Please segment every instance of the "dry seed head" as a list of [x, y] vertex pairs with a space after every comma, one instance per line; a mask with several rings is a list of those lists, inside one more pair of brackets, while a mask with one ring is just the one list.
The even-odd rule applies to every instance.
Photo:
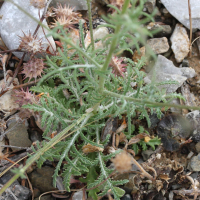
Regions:
[[34, 58], [33, 58], [26, 63], [24, 63], [23, 68], [23, 69], [22, 73], [25, 74], [25, 78], [29, 78], [29, 82], [33, 77], [36, 80], [37, 77], [41, 77], [42, 72], [43, 74], [44, 64], [42, 59]]
[[132, 168], [132, 159], [131, 155], [124, 151], [122, 152], [118, 154], [117, 154], [115, 158], [111, 160], [114, 164], [115, 168], [119, 173], [123, 173], [131, 170]]
[[124, 60], [124, 58], [118, 58], [117, 56], [113, 56], [112, 58], [109, 67], [110, 65], [113, 69], [113, 70], [112, 72], [116, 75], [124, 77], [124, 74], [123, 74], [126, 70], [126, 68], [124, 68], [128, 65], [122, 63]]
[[19, 105], [20, 107], [27, 104], [31, 104], [34, 103], [39, 100], [35, 95], [30, 92], [29, 93], [28, 86], [26, 91], [24, 91], [21, 87], [21, 90], [14, 90], [15, 94], [13, 95], [15, 100]]
[[30, 4], [36, 8], [40, 9], [44, 8], [46, 4], [46, 0], [31, 0], [30, 3]]
[[64, 29], [69, 28], [69, 29], [73, 29], [74, 28], [73, 21], [69, 18], [67, 18], [63, 16], [63, 17], [58, 18], [55, 20], [54, 21], [56, 22], [52, 23], [53, 24], [49, 27], [53, 28], [59, 25], [60, 23], [61, 27], [62, 25]]
[[55, 13], [53, 12], [53, 8], [51, 6], [51, 9], [50, 7], [46, 13], [45, 18], [51, 17], [55, 17]]
[[70, 8], [68, 4], [68, 7], [65, 5], [63, 8], [61, 4], [58, 4], [57, 8], [54, 8], [53, 11], [55, 12], [56, 16], [60, 18], [61, 17], [70, 18], [74, 23], [78, 23], [79, 19], [80, 19], [81, 15], [80, 13], [74, 11], [74, 8]]
[[42, 43], [41, 39], [38, 39], [36, 34], [36, 36], [32, 36], [32, 35], [29, 31], [29, 34], [25, 35], [27, 34], [23, 33], [24, 35], [23, 37], [19, 36], [21, 41], [20, 42], [19, 49], [22, 50], [26, 51], [30, 53], [37, 54], [35, 53], [41, 52], [43, 51], [42, 44]]

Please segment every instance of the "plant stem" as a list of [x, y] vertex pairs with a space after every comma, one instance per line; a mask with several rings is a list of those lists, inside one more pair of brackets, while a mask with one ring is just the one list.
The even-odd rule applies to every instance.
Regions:
[[191, 9], [190, 0], [188, 0], [188, 8], [189, 14], [190, 28], [190, 44], [189, 42], [190, 46], [190, 56], [191, 58], [192, 48], [192, 22], [191, 13]]
[[91, 0], [87, 0], [88, 10], [89, 23], [90, 33], [91, 40], [92, 46], [92, 51], [96, 50], [95, 49], [94, 44], [93, 29], [92, 20], [91, 5]]
[[137, 166], [138, 168], [142, 173], [142, 175], [153, 181], [154, 179], [149, 173], [145, 171], [141, 165], [132, 157], [133, 164]]
[[110, 91], [105, 90], [102, 92], [106, 95], [107, 95], [118, 98], [128, 100], [126, 101], [131, 101], [135, 103], [137, 103], [141, 105], [146, 105], [156, 107], [171, 107], [185, 109], [189, 109], [200, 110], [200, 107], [194, 106], [179, 105], [168, 103], [160, 103], [147, 100], [140, 99], [127, 96], [118, 94]]
[[[117, 45], [118, 39], [117, 34], [118, 36], [118, 34], [121, 29], [121, 26], [123, 25], [117, 25], [115, 31], [115, 37], [114, 37], [110, 46], [109, 52], [106, 60], [101, 71], [104, 72], [106, 71], [109, 65], [114, 51]], [[100, 76], [99, 81], [99, 92], [102, 93], [104, 89], [105, 78], [104, 76]], [[131, 0], [126, 0], [124, 3], [121, 14], [121, 16], [126, 13], [126, 11], [128, 8], [130, 1]]]

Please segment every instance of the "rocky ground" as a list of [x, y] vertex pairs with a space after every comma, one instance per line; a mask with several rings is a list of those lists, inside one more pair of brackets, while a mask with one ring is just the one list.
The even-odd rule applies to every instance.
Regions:
[[[161, 120], [152, 114], [151, 119], [152, 124], [149, 133], [160, 136], [162, 143], [154, 151], [151, 147], [144, 151], [140, 150], [135, 159], [146, 169], [154, 170], [158, 177], [156, 190], [151, 190], [151, 184], [145, 184], [139, 175], [135, 173], [123, 174], [113, 177], [114, 180], [127, 179], [130, 181], [121, 187], [127, 192], [121, 199], [124, 200], [146, 199], [151, 200], [196, 199], [200, 199], [200, 189], [199, 185], [200, 179], [200, 114], [199, 110], [179, 109], [172, 108], [167, 111], [163, 111], [163, 116]], [[185, 97], [186, 101], [175, 99], [173, 103], [182, 105], [195, 106], [200, 106], [199, 92], [200, 82], [200, 39], [197, 38], [200, 36], [200, 20], [199, 13], [200, 1], [191, 1], [192, 25], [189, 17], [187, 0], [147, 0], [144, 7], [144, 12], [151, 13], [157, 9], [153, 22], [147, 23], [146, 26], [149, 30], [161, 29], [161, 31], [155, 34], [153, 38], [148, 38], [147, 45], [140, 48], [142, 55], [145, 55], [145, 48], [150, 47], [157, 56], [157, 61], [149, 64], [143, 69], [147, 74], [145, 81], [147, 84], [151, 82], [153, 77], [153, 72], [156, 71], [156, 83], [169, 80], [177, 81], [179, 84], [165, 85], [159, 86], [161, 89], [166, 87], [167, 93], [176, 92], [181, 94]], [[0, 12], [0, 52], [1, 59], [0, 72], [0, 87], [1, 91], [0, 98], [0, 147], [3, 152], [0, 162], [0, 172], [4, 172], [11, 165], [25, 156], [30, 152], [30, 147], [33, 142], [42, 140], [42, 131], [36, 123], [33, 116], [19, 123], [19, 116], [17, 110], [21, 107], [16, 102], [11, 91], [4, 91], [5, 71], [7, 71], [6, 78], [12, 88], [18, 88], [24, 86], [23, 75], [17, 72], [17, 67], [24, 52], [6, 51], [13, 49], [17, 49], [19, 45], [19, 35], [22, 36], [19, 27], [25, 31], [29, 30], [34, 31], [38, 23], [27, 19], [25, 14], [21, 14], [16, 7], [9, 5], [0, 0], [1, 9]], [[70, 199], [74, 200], [89, 199], [84, 191], [76, 191], [81, 187], [79, 182], [75, 183], [71, 193], [65, 193], [49, 192], [64, 189], [61, 180], [58, 179], [58, 188], [52, 187], [52, 178], [55, 163], [46, 161], [44, 166], [40, 169], [34, 164], [26, 173], [28, 180], [20, 179], [14, 182], [0, 198], [7, 200], [25, 200], [32, 199], [32, 191], [37, 200], [41, 194], [48, 192], [49, 194], [43, 196], [39, 199], [45, 200]], [[102, 24], [101, 16], [107, 14], [109, 10], [108, 6], [109, 0], [92, 0], [92, 11], [94, 27], [94, 35], [96, 39], [100, 39], [109, 34], [109, 30], [103, 28], [95, 31], [95, 24]], [[71, 0], [53, 0], [50, 6], [55, 6], [57, 2], [63, 3], [67, 2], [81, 12], [83, 16], [87, 16], [87, 6], [84, 0], [79, 0], [75, 1]], [[38, 13], [31, 9], [28, 0], [14, 0], [33, 16], [38, 18]], [[3, 186], [13, 175], [10, 171], [0, 176], [0, 186]], [[132, 47], [134, 54], [130, 57], [136, 62], [142, 56]], [[48, 40], [51, 43], [50, 52], [56, 51], [56, 43], [52, 37]], [[141, 124], [146, 122], [137, 120], [134, 123]], [[43, 32], [41, 28], [37, 33], [42, 36]], [[76, 33], [72, 33], [72, 37], [76, 41]], [[192, 38], [190, 38], [190, 29], [192, 29]], [[88, 39], [86, 35], [86, 44], [89, 44]], [[24, 165], [26, 158], [20, 163]], [[30, 58], [25, 57], [24, 63]], [[118, 120], [118, 127], [122, 123]], [[23, 19], [20, 25], [16, 23], [21, 21]], [[194, 41], [191, 46], [190, 41]], [[109, 122], [105, 125], [110, 126]]]

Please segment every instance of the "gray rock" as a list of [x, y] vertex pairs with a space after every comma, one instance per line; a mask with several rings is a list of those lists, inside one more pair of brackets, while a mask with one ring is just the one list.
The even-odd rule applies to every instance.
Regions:
[[190, 47], [189, 40], [186, 30], [181, 24], [177, 24], [173, 33], [170, 39], [172, 44], [172, 46], [171, 47], [175, 55], [175, 58], [178, 63], [183, 61], [184, 58], [188, 55]]
[[30, 180], [33, 186], [34, 187], [39, 189], [41, 193], [47, 192], [50, 191], [57, 189], [53, 187], [53, 182], [52, 177], [54, 173], [54, 169], [50, 167], [46, 166], [45, 166], [40, 169], [38, 168], [29, 175]]
[[182, 67], [189, 67], [189, 63], [188, 59], [183, 59], [182, 63]]
[[195, 146], [197, 153], [200, 153], [200, 142], [198, 142]]
[[121, 199], [122, 200], [132, 200], [132, 197], [128, 194], [124, 195]]
[[171, 27], [168, 25], [162, 25], [161, 23], [161, 25], [154, 22], [152, 22], [147, 25], [147, 29], [151, 31], [154, 31], [159, 29], [161, 31], [159, 32], [154, 34], [154, 36], [159, 37], [166, 37], [170, 35], [171, 35], [172, 31]]
[[[7, 124], [8, 127], [6, 131], [7, 131], [7, 138], [9, 139], [9, 143], [11, 146], [26, 147], [30, 147], [32, 143], [29, 139], [29, 136], [27, 131], [27, 127], [22, 123], [15, 119], [11, 119], [13, 120], [9, 120]], [[12, 147], [12, 150], [15, 151], [20, 150], [17, 148]]]
[[[14, 49], [18, 48], [20, 43], [19, 36], [23, 36], [23, 32], [28, 35], [29, 31], [33, 34], [35, 30], [38, 24], [38, 23], [28, 16], [23, 12], [17, 8], [14, 4], [11, 3], [6, 1], [2, 6], [0, 11], [0, 15], [3, 17], [0, 20], [0, 34], [4, 43], [5, 43], [9, 50], [10, 49]], [[39, 20], [38, 11], [38, 9], [30, 5], [30, 0], [13, 0], [13, 2], [17, 4], [27, 12], [33, 17]], [[48, 42], [44, 35], [42, 28], [40, 27], [37, 33], [39, 39], [41, 39], [43, 43], [43, 47], [46, 51], [47, 47], [49, 47], [49, 42], [51, 43], [53, 49], [50, 46], [49, 50], [53, 53], [53, 50], [57, 49], [56, 48], [55, 43], [52, 36], [48, 36]], [[19, 52], [14, 52], [14, 53], [18, 58], [22, 58], [23, 53]], [[44, 20], [43, 23], [44, 25], [48, 26], [46, 20]], [[44, 29], [46, 36], [49, 32], [45, 29]], [[40, 12], [40, 16], [42, 15], [43, 11], [41, 8]], [[25, 59], [26, 60], [28, 59], [28, 55]]]
[[182, 74], [182, 76], [189, 78], [192, 78], [196, 76], [196, 74], [195, 70], [187, 67], [181, 67], [183, 68], [177, 68], [180, 69], [180, 70]]
[[166, 37], [161, 37], [163, 38], [155, 38], [147, 40], [147, 45], [153, 50], [155, 54], [159, 54], [167, 52], [169, 50], [169, 46], [168, 41]]
[[[190, 29], [189, 15], [188, 8], [188, 0], [161, 0], [161, 1], [168, 11], [179, 21], [185, 26], [189, 29]], [[200, 28], [200, 17], [199, 13], [200, 1], [192, 0], [190, 0], [192, 17], [192, 28]]]
[[70, 7], [74, 7], [76, 11], [77, 10], [86, 10], [88, 9], [87, 6], [86, 0], [53, 0], [50, 5], [54, 7], [58, 6], [57, 5], [57, 3], [62, 3], [60, 4], [65, 5], [66, 3], [67, 7], [69, 5]]
[[187, 114], [186, 117], [190, 122], [193, 128], [192, 140], [195, 142], [200, 142], [200, 111], [198, 110], [194, 110], [196, 111], [193, 111]]
[[179, 189], [183, 186], [180, 184], [174, 184], [173, 186], [172, 184], [172, 189], [175, 190]]
[[[103, 48], [103, 45], [104, 47], [102, 40], [103, 42], [103, 40], [109, 33], [108, 29], [105, 27], [97, 27], [97, 29], [94, 29], [93, 36], [95, 41], [96, 40], [101, 40], [95, 43], [95, 49]], [[91, 42], [90, 32], [88, 32], [85, 38], [85, 44], [86, 48], [88, 47]]]
[[145, 150], [147, 151], [142, 151], [142, 156], [144, 161], [148, 160], [149, 158], [154, 152], [153, 150]]
[[[160, 121], [160, 120], [157, 115], [155, 111], [154, 113], [150, 114], [149, 116], [151, 124], [151, 128], [155, 128], [158, 124]], [[164, 117], [164, 113], [163, 115], [162, 113], [161, 118]]]
[[199, 154], [196, 156], [192, 157], [191, 161], [189, 162], [191, 163], [189, 163], [187, 168], [193, 171], [200, 171], [200, 154]]
[[154, 11], [156, 3], [156, 0], [147, 0], [144, 5], [144, 6], [150, 14], [151, 13]]
[[194, 94], [190, 92], [190, 86], [188, 84], [184, 83], [181, 87], [181, 92], [183, 96], [185, 99], [185, 105], [192, 106], [197, 106], [196, 101]]
[[190, 175], [193, 179], [197, 179], [199, 175], [199, 173], [197, 172], [195, 172]]
[[186, 68], [178, 68], [174, 66], [173, 62], [169, 60], [163, 56], [162, 55], [158, 55], [158, 58], [154, 66], [153, 67], [144, 79], [144, 82], [147, 84], [152, 82], [150, 81], [155, 81], [153, 82], [158, 83], [166, 81], [177, 81], [177, 84], [167, 84], [159, 86], [157, 87], [161, 89], [164, 88], [165, 88], [167, 93], [171, 93], [176, 91], [183, 83], [183, 82], [187, 80], [187, 78], [195, 75], [195, 73], [194, 69]]
[[[78, 191], [76, 192], [75, 192], [72, 198], [72, 200], [78, 200], [83, 199], [83, 191]], [[86, 199], [87, 197], [86, 192], [85, 194]], [[85, 191], [84, 190], [84, 192], [85, 192]]]

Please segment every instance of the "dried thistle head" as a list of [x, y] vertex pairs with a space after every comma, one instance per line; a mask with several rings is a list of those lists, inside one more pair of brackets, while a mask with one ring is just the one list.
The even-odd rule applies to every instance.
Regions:
[[54, 21], [50, 27], [53, 28], [58, 26], [59, 25], [63, 26], [64, 29], [73, 29], [74, 28], [73, 21], [69, 18], [64, 17], [60, 17], [55, 20]]
[[126, 68], [124, 68], [128, 65], [122, 63], [124, 60], [124, 58], [118, 58], [117, 56], [113, 56], [109, 65], [109, 66], [113, 68], [113, 71], [112, 72], [116, 75], [124, 77], [124, 74], [123, 74], [126, 70]]
[[[28, 86], [26, 91], [21, 88], [21, 90], [14, 90], [14, 94], [13, 94], [15, 102], [19, 104], [20, 107], [22, 107], [24, 105], [31, 104], [35, 103], [35, 104], [39, 103], [39, 97], [34, 94], [33, 95], [30, 91], [29, 93]], [[20, 118], [25, 119], [29, 118], [34, 115], [34, 111], [32, 110], [27, 109], [23, 108], [20, 108], [20, 111], [18, 114]]]
[[115, 168], [119, 173], [123, 173], [131, 170], [132, 168], [132, 159], [131, 155], [124, 151], [120, 153], [116, 155], [117, 156], [113, 159], [110, 160], [114, 163]]
[[13, 96], [14, 96], [15, 102], [19, 104], [20, 107], [27, 104], [31, 104], [34, 103], [39, 100], [35, 95], [30, 92], [29, 93], [28, 86], [26, 91], [22, 90], [24, 89], [22, 87], [21, 90], [14, 90], [14, 92], [15, 92]]
[[60, 24], [63, 28], [67, 29], [66, 28], [72, 29], [74, 28], [74, 24], [77, 24], [79, 21], [81, 17], [81, 15], [80, 13], [74, 12], [74, 8], [70, 8], [69, 5], [67, 8], [66, 4], [63, 8], [61, 4], [58, 4], [58, 7], [53, 9], [53, 10], [55, 13], [57, 18], [56, 19], [54, 22], [53, 24], [52, 22], [51, 28], [53, 28], [59, 25], [57, 24]]
[[53, 10], [58, 18], [64, 17], [66, 18], [70, 18], [74, 23], [78, 23], [79, 19], [80, 19], [81, 15], [80, 13], [74, 11], [74, 8], [70, 8], [68, 4], [68, 8], [66, 5], [62, 7], [61, 3], [60, 5], [59, 3], [56, 9], [55, 7]]
[[44, 8], [46, 4], [46, 0], [31, 0], [30, 3], [30, 4], [36, 8], [40, 9]]
[[29, 78], [29, 82], [33, 77], [36, 80], [37, 77], [41, 77], [42, 72], [43, 74], [44, 64], [42, 59], [34, 58], [33, 58], [26, 63], [24, 63], [23, 68], [23, 69], [22, 73], [25, 74], [25, 78]]
[[20, 40], [21, 40], [20, 42], [19, 49], [22, 50], [26, 51], [32, 54], [36, 54], [36, 53], [44, 51], [42, 47], [42, 43], [41, 39], [39, 39], [38, 40], [37, 35], [33, 36], [32, 35], [30, 32], [26, 35], [23, 31], [24, 36], [19, 36]]
[[49, 8], [45, 15], [45, 18], [51, 17], [55, 17], [56, 16], [54, 12], [53, 13], [53, 8], [51, 8], [53, 7]]

